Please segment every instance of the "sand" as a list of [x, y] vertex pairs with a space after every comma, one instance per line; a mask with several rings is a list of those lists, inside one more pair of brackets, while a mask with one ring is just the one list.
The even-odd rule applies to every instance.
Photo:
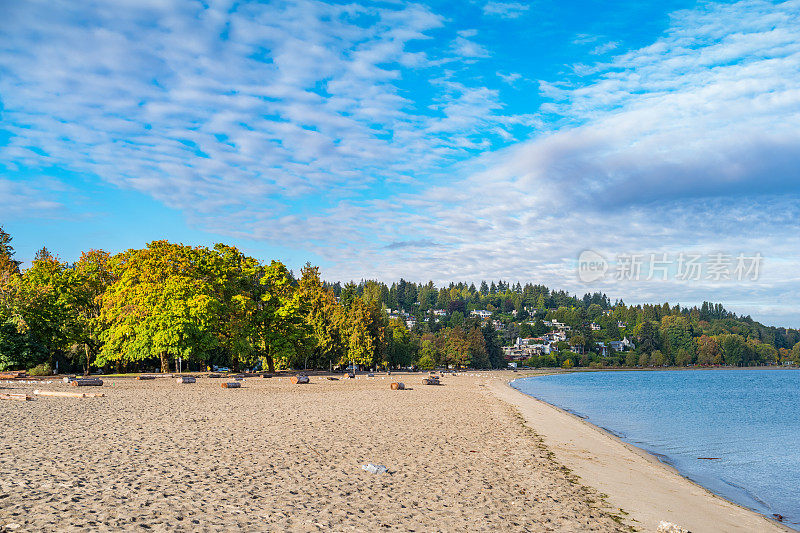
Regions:
[[[105, 377], [104, 398], [37, 397], [33, 402], [0, 402], [0, 526], [22, 530], [169, 530], [416, 531], [625, 531], [596, 491], [577, 482], [522, 421], [515, 409], [490, 392], [490, 378], [471, 376], [445, 376], [441, 387], [421, 385], [422, 375], [379, 375], [375, 378], [332, 381], [313, 375], [309, 385], [291, 385], [287, 378], [246, 378], [241, 389], [221, 389], [219, 379], [199, 378], [195, 384], [178, 384], [166, 378], [149, 381]], [[0, 383], [0, 388], [74, 390], [61, 383], [46, 385]], [[388, 466], [390, 474], [369, 474], [360, 467], [370, 461]], [[413, 390], [390, 391], [390, 379], [399, 379]]]
[[[246, 378], [241, 389], [221, 389], [219, 379], [199, 378], [195, 384], [178, 384], [171, 378], [140, 382], [129, 378], [105, 378], [105, 386], [88, 390], [107, 394], [104, 398], [37, 397], [32, 402], [0, 402], [0, 530], [35, 531], [135, 530], [246, 531], [581, 531], [655, 531], [659, 520], [669, 520], [699, 533], [707, 531], [784, 531], [780, 526], [705, 491], [644, 454], [573, 416], [509, 388], [506, 381], [520, 374], [498, 372], [445, 375], [442, 386], [423, 386], [421, 373], [332, 381], [313, 375], [309, 385], [292, 385], [287, 378]], [[0, 391], [76, 390], [61, 384], [0, 384]], [[368, 461], [388, 466], [390, 474], [371, 474], [360, 468]], [[401, 380], [413, 390], [390, 391], [391, 380]]]
[[637, 529], [645, 531], [655, 531], [661, 519], [675, 523], [695, 533], [713, 532], [744, 533], [793, 531], [784, 526], [717, 496], [680, 475], [673, 469], [660, 462], [653, 456], [569, 413], [523, 394], [507, 385], [504, 379], [493, 379], [490, 384], [491, 390], [500, 398], [517, 407], [528, 424], [535, 428], [548, 448], [553, 451], [557, 460], [572, 470], [582, 481], [608, 495], [609, 503], [628, 512], [627, 521]]

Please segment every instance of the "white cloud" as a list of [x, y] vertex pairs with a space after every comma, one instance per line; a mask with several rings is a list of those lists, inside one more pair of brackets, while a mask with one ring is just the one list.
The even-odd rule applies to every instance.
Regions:
[[454, 53], [463, 58], [485, 58], [490, 56], [490, 55], [487, 49], [481, 45], [462, 36], [458, 36], [453, 43], [453, 49]]
[[592, 55], [602, 55], [614, 50], [619, 46], [619, 42], [615, 41], [610, 41], [603, 43], [596, 46], [589, 52]]
[[522, 78], [521, 74], [515, 72], [511, 72], [506, 74], [505, 73], [497, 72], [497, 74], [506, 84], [513, 85], [514, 83]]
[[[709, 299], [726, 301], [737, 310], [785, 321], [796, 308], [800, 181], [796, 170], [800, 161], [800, 2], [745, 1], [732, 4], [702, 4], [698, 9], [674, 14], [669, 30], [653, 44], [581, 69], [587, 85], [541, 81], [540, 95], [551, 101], [536, 115], [504, 116], [499, 91], [453, 77], [452, 50], [409, 45], [426, 41], [445, 21], [423, 7], [382, 8], [305, 2], [242, 6], [231, 13], [226, 5], [164, 7], [159, 3], [95, 4], [78, 13], [74, 3], [19, 3], [6, 8], [8, 17], [0, 32], [0, 85], [5, 126], [16, 136], [0, 152], [10, 166], [64, 165], [146, 193], [184, 211], [193, 223], [216, 234], [292, 244], [325, 259], [327, 278], [497, 279], [532, 280], [580, 291], [573, 264], [579, 252], [590, 247], [606, 254], [698, 250], [761, 251], [766, 258], [763, 280], [747, 286], [609, 283], [598, 287], [629, 301], [664, 300], [689, 304]], [[466, 155], [485, 152], [519, 124], [543, 133], [526, 143], [450, 167]], [[471, 40], [476, 34], [467, 29], [453, 44], [463, 58], [485, 58], [490, 52]], [[430, 80], [427, 97], [413, 99], [403, 86], [404, 76], [417, 73]], [[404, 183], [416, 184], [403, 193], [376, 200], [369, 190]], [[37, 198], [40, 191], [0, 182], [7, 197]], [[561, 117], [549, 131], [543, 115]], [[597, 37], [578, 36], [582, 44], [597, 43]], [[426, 177], [432, 181], [420, 192], [417, 185]], [[87, 26], [83, 12], [97, 13]]]
[[514, 2], [505, 2], [489, 1], [483, 7], [484, 14], [510, 19], [517, 18], [527, 13], [531, 6], [529, 4]]
[[[671, 29], [652, 45], [620, 55], [589, 85], [542, 84], [542, 92], [555, 101], [546, 111], [561, 114], [571, 125], [474, 162], [481, 170], [450, 185], [441, 185], [403, 200], [423, 218], [405, 229], [416, 238], [434, 241], [439, 246], [386, 253], [369, 270], [393, 277], [409, 274], [409, 264], [421, 278], [478, 280], [482, 278], [531, 279], [578, 291], [591, 289], [577, 282], [574, 261], [582, 249], [597, 249], [610, 257], [625, 253], [678, 253], [682, 251], [762, 253], [766, 259], [762, 279], [751, 284], [608, 282], [598, 287], [629, 301], [669, 301], [691, 304], [707, 300], [722, 300], [738, 311], [783, 324], [800, 325], [795, 315], [800, 266], [797, 259], [800, 186], [800, 89], [800, 2], [745, 1], [734, 4], [708, 4], [695, 11], [675, 13]], [[333, 272], [347, 277], [345, 268]]]
[[[497, 115], [497, 95], [478, 85], [430, 84], [412, 101], [403, 78], [419, 75], [441, 78], [440, 61], [454, 62], [446, 46], [411, 49], [411, 44], [430, 41], [430, 33], [444, 25], [444, 18], [419, 5], [380, 7], [302, 1], [243, 5], [151, 2], [83, 3], [33, 1], [6, 6], [0, 36], [0, 92], [3, 96], [3, 126], [13, 135], [0, 152], [5, 165], [34, 169], [52, 165], [99, 176], [112, 184], [141, 191], [200, 220], [208, 213], [268, 209], [274, 217], [293, 211], [300, 198], [331, 201], [355, 195], [376, 183], [407, 182], [412, 171], [435, 169], [483, 145], [468, 139], [480, 132], [490, 135], [506, 118]], [[486, 56], [487, 50], [461, 36], [458, 50], [472, 58]]]

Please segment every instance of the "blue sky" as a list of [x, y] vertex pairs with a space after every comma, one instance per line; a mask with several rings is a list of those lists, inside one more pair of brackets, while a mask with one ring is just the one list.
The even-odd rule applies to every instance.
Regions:
[[[320, 264], [327, 279], [505, 280], [534, 281], [580, 293], [597, 289], [628, 302], [666, 301], [688, 305], [711, 299], [772, 324], [800, 327], [798, 243], [800, 126], [800, 1], [528, 2], [267, 2], [130, 0], [111, 2], [33, 1], [0, 3], [0, 218], [24, 261], [43, 244], [69, 261], [91, 247], [116, 252], [162, 238], [194, 244], [233, 243], [262, 259], [280, 258], [295, 269], [307, 260]], [[588, 248], [610, 259], [626, 254], [760, 254], [765, 257], [758, 281], [603, 280], [584, 285], [576, 276], [576, 258]]]

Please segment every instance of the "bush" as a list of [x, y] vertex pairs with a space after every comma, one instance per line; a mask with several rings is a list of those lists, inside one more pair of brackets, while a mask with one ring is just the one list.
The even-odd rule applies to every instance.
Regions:
[[52, 375], [53, 371], [52, 367], [49, 362], [45, 362], [36, 366], [32, 368], [27, 371], [28, 375], [33, 376], [45, 376]]

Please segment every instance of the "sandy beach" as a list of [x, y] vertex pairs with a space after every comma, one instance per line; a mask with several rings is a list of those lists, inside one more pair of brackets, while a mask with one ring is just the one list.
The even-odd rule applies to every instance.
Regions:
[[[197, 383], [180, 385], [168, 377], [145, 382], [126, 378], [106, 378], [102, 398], [41, 397], [31, 402], [0, 401], [0, 528], [22, 530], [213, 530], [374, 531], [379, 529], [413, 531], [601, 531], [654, 530], [659, 520], [671, 520], [695, 531], [783, 531], [762, 517], [717, 498], [583, 422], [507, 387], [511, 373], [445, 375], [442, 386], [423, 386], [420, 373], [334, 381], [314, 375], [309, 385], [292, 385], [287, 378], [246, 378], [241, 389], [221, 389], [219, 379], [198, 378]], [[45, 385], [0, 383], [1, 391], [72, 390], [62, 383]], [[360, 467], [369, 462], [387, 465], [390, 474], [370, 474]], [[390, 381], [401, 380], [413, 390], [391, 391]]]
[[[441, 387], [421, 385], [421, 374], [333, 381], [313, 376], [309, 385], [291, 385], [287, 378], [246, 378], [241, 389], [223, 390], [218, 379], [198, 378], [197, 383], [180, 385], [167, 378], [145, 381], [108, 377], [102, 389], [106, 398], [42, 398], [29, 402], [0, 402], [3, 431], [0, 440], [0, 524], [24, 530], [221, 530], [374, 531], [380, 529], [415, 531], [623, 531], [606, 510], [597, 492], [581, 485], [551, 457], [510, 406], [491, 394], [485, 377], [445, 376]], [[22, 390], [70, 390], [65, 384], [0, 386]], [[388, 466], [390, 475], [371, 474], [360, 468], [370, 461]], [[399, 379], [414, 390], [391, 391], [390, 379]]]

